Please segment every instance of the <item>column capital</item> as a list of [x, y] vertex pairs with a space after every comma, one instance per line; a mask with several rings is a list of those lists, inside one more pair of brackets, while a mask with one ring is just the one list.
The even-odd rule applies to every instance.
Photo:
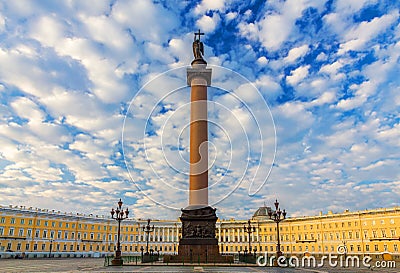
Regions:
[[[205, 66], [196, 65], [189, 68], [187, 68], [187, 83], [189, 86], [196, 85], [205, 85], [210, 86], [211, 84], [211, 79], [212, 69]], [[204, 84], [200, 83], [204, 81], [192, 81], [196, 79], [200, 79], [205, 81]]]

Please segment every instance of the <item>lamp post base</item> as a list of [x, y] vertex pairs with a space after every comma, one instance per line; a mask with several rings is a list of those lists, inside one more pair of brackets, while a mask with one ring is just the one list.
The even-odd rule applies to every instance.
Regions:
[[116, 252], [116, 256], [115, 257], [111, 262], [112, 265], [115, 266], [122, 266], [123, 264], [123, 260], [121, 256], [121, 251], [117, 250]]
[[123, 265], [123, 261], [121, 257], [117, 258], [115, 258], [111, 261], [111, 265], [116, 266], [121, 266]]
[[276, 259], [274, 261], [273, 266], [277, 267], [281, 267], [280, 266], [278, 262], [279, 257], [283, 255], [281, 251], [277, 251], [276, 254]]

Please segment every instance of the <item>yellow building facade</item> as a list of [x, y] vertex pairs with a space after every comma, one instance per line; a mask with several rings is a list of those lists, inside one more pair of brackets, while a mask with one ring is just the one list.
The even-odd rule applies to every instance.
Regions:
[[[114, 254], [117, 238], [117, 222], [111, 218], [101, 216], [66, 213], [41, 209], [11, 206], [0, 206], [0, 258], [7, 258], [15, 256], [36, 257], [101, 257]], [[300, 256], [305, 255], [319, 256], [338, 253], [338, 249], [346, 249], [348, 255], [369, 256], [379, 259], [386, 253], [392, 260], [400, 260], [400, 207], [351, 212], [335, 213], [320, 214], [316, 216], [290, 217], [283, 221], [279, 225], [281, 249], [284, 255]], [[276, 250], [277, 236], [277, 227], [276, 223], [268, 219], [267, 212], [270, 208], [266, 207], [260, 207], [251, 218], [251, 226], [255, 228], [249, 235], [244, 227], [248, 225], [248, 220], [221, 220], [217, 222], [216, 233], [219, 243], [221, 253], [232, 254], [251, 250], [252, 252], [274, 254]], [[121, 244], [123, 255], [140, 255], [141, 251], [146, 251], [148, 235], [148, 249], [165, 254], [176, 254], [181, 231], [181, 225], [179, 219], [173, 220], [152, 220], [150, 225], [154, 225], [154, 230], [149, 233], [144, 232], [143, 228], [148, 222], [144, 219], [128, 219], [121, 222]]]

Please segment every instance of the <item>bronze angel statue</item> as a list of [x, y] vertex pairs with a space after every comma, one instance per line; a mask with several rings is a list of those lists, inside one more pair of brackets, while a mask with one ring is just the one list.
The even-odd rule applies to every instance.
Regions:
[[204, 59], [203, 60], [204, 50], [204, 46], [202, 42], [200, 40], [200, 36], [205, 34], [203, 33], [201, 33], [200, 30], [196, 33], [195, 33], [193, 45], [193, 54], [195, 59], [193, 60], [192, 64], [195, 63], [201, 63], [205, 64], [206, 63]]

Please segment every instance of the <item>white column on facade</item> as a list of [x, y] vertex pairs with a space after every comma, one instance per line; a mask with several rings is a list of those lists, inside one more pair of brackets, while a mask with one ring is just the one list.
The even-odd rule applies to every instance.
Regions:
[[171, 241], [170, 234], [170, 229], [168, 226], [167, 231], [167, 237], [168, 237], [167, 241]]
[[223, 229], [223, 241], [226, 242], [226, 229]]
[[219, 226], [218, 229], [218, 241], [221, 242], [221, 226]]
[[257, 227], [256, 230], [256, 238], [257, 242], [261, 241], [259, 239], [259, 227]]
[[162, 240], [164, 243], [165, 239], [165, 227], [162, 227]]

